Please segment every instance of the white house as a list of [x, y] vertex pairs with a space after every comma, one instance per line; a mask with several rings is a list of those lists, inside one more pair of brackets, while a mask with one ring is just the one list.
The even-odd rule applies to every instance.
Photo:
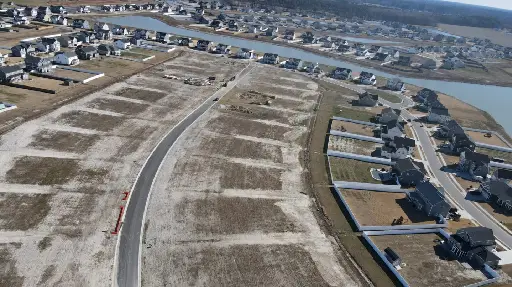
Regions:
[[130, 40], [118, 39], [120, 40], [116, 40], [114, 43], [115, 46], [122, 50], [125, 50], [130, 48], [131, 44], [129, 41]]
[[58, 64], [65, 65], [73, 66], [79, 64], [79, 59], [77, 55], [73, 52], [58, 52], [57, 54], [56, 52], [54, 59], [54, 63]]

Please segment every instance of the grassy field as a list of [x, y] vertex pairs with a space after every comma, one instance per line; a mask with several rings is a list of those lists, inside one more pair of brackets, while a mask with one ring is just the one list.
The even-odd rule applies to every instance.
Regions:
[[378, 98], [383, 98], [383, 99], [393, 103], [400, 103], [402, 102], [401, 98], [396, 95], [386, 91], [374, 89], [368, 89], [370, 90], [365, 90], [370, 93], [376, 94], [380, 97]]
[[340, 107], [336, 106], [333, 108], [334, 112], [334, 116], [347, 118], [350, 119], [370, 122], [376, 114], [366, 111], [362, 110], [358, 110], [345, 107]]
[[354, 182], [377, 183], [382, 183], [372, 178], [370, 171], [371, 168], [389, 168], [389, 167], [382, 165], [372, 163], [368, 163], [355, 160], [349, 159], [330, 157], [331, 169], [333, 180], [337, 180]]

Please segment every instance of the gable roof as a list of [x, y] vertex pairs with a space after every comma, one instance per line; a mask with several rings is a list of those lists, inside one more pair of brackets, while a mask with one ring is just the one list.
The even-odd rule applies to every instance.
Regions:
[[444, 116], [450, 116], [450, 115], [447, 109], [443, 107], [442, 108], [440, 107], [432, 107], [430, 110], [431, 113]]
[[485, 246], [495, 245], [496, 244], [492, 229], [484, 227], [468, 227], [466, 228], [462, 228], [456, 231], [456, 235], [457, 235], [472, 247]]
[[377, 94], [373, 94], [368, 92], [366, 92], [362, 94], [359, 94], [359, 98], [360, 100], [368, 97], [375, 101], [378, 101], [378, 96]]
[[0, 66], [0, 72], [7, 74], [15, 72], [22, 71], [22, 67], [18, 65], [14, 65], [10, 66]]
[[421, 171], [419, 167], [409, 158], [404, 158], [406, 159], [398, 159], [395, 163], [393, 167], [394, 169], [400, 173], [410, 170], [416, 169], [417, 170]]
[[454, 120], [452, 119], [441, 125], [443, 127], [448, 130], [451, 134], [465, 134], [465, 132], [463, 128]]
[[360, 77], [363, 78], [370, 78], [374, 76], [374, 74], [369, 72], [363, 71], [360, 73]]
[[414, 139], [409, 138], [405, 137], [397, 137], [395, 136], [393, 140], [393, 141], [395, 144], [396, 148], [406, 147], [405, 148], [413, 147], [417, 146], [414, 144], [416, 143]]
[[374, 57], [372, 59], [376, 60], [383, 61], [389, 56], [389, 54], [383, 53], [376, 53]]
[[474, 152], [470, 150], [465, 150], [464, 153], [465, 159], [472, 161], [479, 164], [489, 164], [490, 162], [490, 158], [488, 155], [476, 152]]
[[501, 179], [512, 180], [512, 170], [505, 169], [499, 168], [493, 174], [496, 178]]
[[445, 202], [444, 196], [439, 192], [439, 191], [431, 182], [427, 181], [422, 182], [416, 186], [416, 190], [419, 194], [423, 195], [423, 198], [427, 200], [431, 205], [435, 205], [439, 203]]

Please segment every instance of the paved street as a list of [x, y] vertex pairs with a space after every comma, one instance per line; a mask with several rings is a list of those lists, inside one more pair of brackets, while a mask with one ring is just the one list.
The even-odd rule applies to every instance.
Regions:
[[171, 131], [156, 148], [144, 166], [130, 196], [130, 200], [125, 215], [120, 234], [118, 250], [116, 275], [115, 276], [117, 286], [131, 286], [135, 287], [140, 285], [140, 244], [142, 228], [144, 223], [144, 214], [147, 202], [154, 178], [157, 175], [158, 169], [169, 150], [182, 133], [207, 110], [215, 104], [214, 99], [222, 97], [229, 91], [252, 69], [253, 65], [251, 64], [238, 75], [236, 80], [229, 83], [227, 87], [221, 89], [211, 96], [206, 101], [171, 130]]

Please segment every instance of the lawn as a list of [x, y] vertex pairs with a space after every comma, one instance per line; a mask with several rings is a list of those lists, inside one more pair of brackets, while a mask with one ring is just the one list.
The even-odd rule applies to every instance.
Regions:
[[382, 90], [373, 89], [370, 89], [366, 90], [368, 93], [377, 94], [379, 97], [392, 103], [401, 103], [402, 101], [402, 99], [398, 96], [392, 93], [387, 92]]
[[150, 55], [143, 54], [137, 53], [126, 51], [127, 52], [122, 52], [121, 56], [124, 57], [135, 59], [144, 59], [150, 57]]
[[361, 182], [366, 183], [381, 183], [381, 181], [378, 181], [372, 178], [370, 171], [371, 168], [377, 168], [379, 169], [384, 168], [389, 169], [389, 167], [383, 165], [371, 163], [364, 162], [356, 160], [341, 158], [329, 157], [331, 168], [332, 180], [337, 181]]
[[350, 119], [364, 121], [371, 122], [372, 120], [376, 115], [374, 113], [362, 110], [351, 109], [346, 107], [342, 107], [336, 106], [334, 108], [334, 116], [347, 118]]

